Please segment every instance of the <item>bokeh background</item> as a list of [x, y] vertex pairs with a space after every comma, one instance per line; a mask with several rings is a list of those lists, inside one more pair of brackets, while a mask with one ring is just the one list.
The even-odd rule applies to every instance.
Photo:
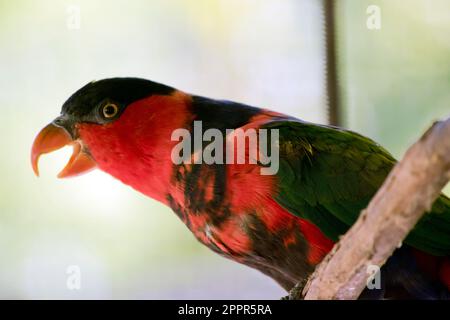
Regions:
[[[226, 98], [287, 113], [309, 121], [326, 123], [327, 116], [324, 76], [324, 48], [322, 0], [145, 0], [100, 1], [0, 0], [0, 298], [41, 299], [58, 298], [64, 299], [93, 298], [134, 299], [200, 298], [277, 299], [285, 293], [272, 280], [253, 270], [221, 258], [200, 245], [171, 211], [98, 171], [71, 180], [58, 180], [55, 176], [69, 158], [70, 150], [64, 149], [41, 160], [41, 178], [34, 177], [29, 162], [29, 151], [34, 137], [41, 128], [59, 114], [60, 106], [71, 93], [91, 80], [117, 76], [134, 76], [148, 78], [190, 92], [216, 98]], [[377, 140], [398, 157], [435, 120], [450, 115], [450, 2], [446, 0], [337, 0], [337, 30], [339, 85], [342, 97], [343, 125]], [[377, 5], [381, 11], [381, 30], [367, 29], [368, 5]], [[81, 272], [81, 290], [70, 290], [67, 286], [69, 266], [76, 266]]]

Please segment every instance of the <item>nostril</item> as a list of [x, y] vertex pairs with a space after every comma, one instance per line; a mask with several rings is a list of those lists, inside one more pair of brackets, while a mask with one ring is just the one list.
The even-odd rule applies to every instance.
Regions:
[[61, 126], [62, 126], [64, 122], [63, 120], [64, 119], [58, 118], [54, 120], [54, 124]]
[[76, 128], [75, 127], [75, 123], [68, 117], [64, 115], [62, 115], [55, 118], [52, 122], [52, 124], [57, 127], [64, 129], [70, 136], [73, 140], [75, 140], [77, 136]]

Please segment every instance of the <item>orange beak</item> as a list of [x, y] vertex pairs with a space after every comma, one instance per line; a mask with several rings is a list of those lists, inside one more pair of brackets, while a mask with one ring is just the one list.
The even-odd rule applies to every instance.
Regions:
[[73, 145], [73, 153], [68, 163], [62, 171], [58, 174], [58, 178], [65, 178], [80, 175], [89, 171], [97, 167], [97, 165], [90, 155], [86, 153], [80, 140], [72, 140], [72, 139], [66, 130], [51, 123], [41, 130], [37, 137], [36, 137], [32, 147], [31, 156], [31, 161], [33, 169], [36, 175], [39, 176], [38, 162], [41, 155], [55, 151], [65, 146], [69, 145]]

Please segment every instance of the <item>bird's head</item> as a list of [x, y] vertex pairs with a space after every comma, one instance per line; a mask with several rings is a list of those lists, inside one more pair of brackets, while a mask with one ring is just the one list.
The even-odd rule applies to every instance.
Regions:
[[63, 105], [60, 115], [44, 128], [37, 136], [32, 146], [31, 161], [35, 173], [39, 176], [38, 162], [41, 155], [52, 152], [68, 145], [73, 145], [73, 153], [68, 163], [57, 177], [64, 178], [79, 175], [97, 167], [115, 176], [128, 184], [134, 184], [129, 180], [138, 175], [142, 176], [136, 160], [144, 164], [142, 170], [148, 170], [158, 162], [157, 158], [167, 157], [161, 154], [166, 149], [165, 144], [170, 145], [170, 135], [174, 128], [185, 126], [190, 96], [167, 86], [143, 79], [133, 78], [111, 78], [89, 83], [74, 93]]

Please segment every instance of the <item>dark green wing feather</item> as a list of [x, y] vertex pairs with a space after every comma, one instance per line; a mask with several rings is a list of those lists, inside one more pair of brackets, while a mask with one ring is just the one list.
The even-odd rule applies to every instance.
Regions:
[[[277, 175], [279, 179], [279, 189], [275, 200], [293, 214], [308, 220], [320, 228], [327, 236], [335, 241], [355, 222], [361, 210], [365, 208], [397, 161], [390, 154], [374, 141], [353, 132], [337, 128], [308, 123], [297, 120], [275, 120], [263, 126], [267, 128], [279, 129], [280, 141], [280, 167]], [[434, 255], [450, 255], [450, 200], [443, 195], [435, 203], [431, 211], [421, 219], [404, 242], [410, 245]]]

